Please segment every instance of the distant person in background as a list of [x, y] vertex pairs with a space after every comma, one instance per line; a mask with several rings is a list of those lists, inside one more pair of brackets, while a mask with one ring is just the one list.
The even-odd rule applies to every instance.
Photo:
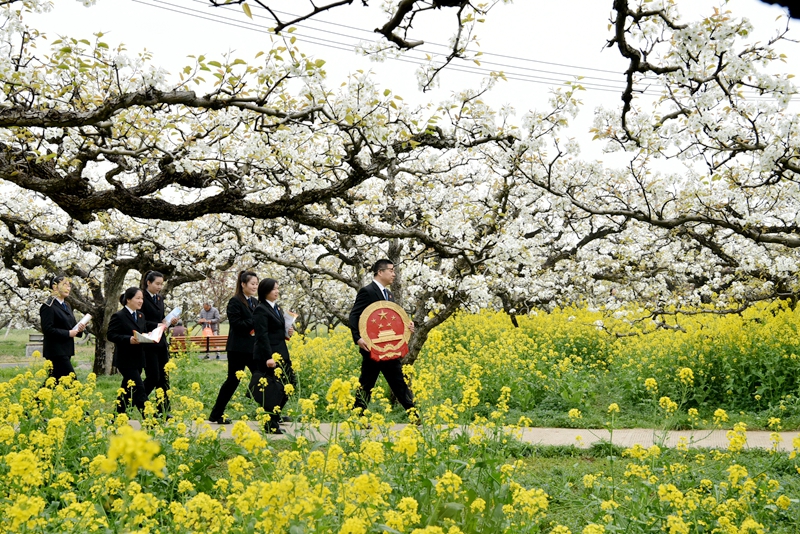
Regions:
[[75, 372], [70, 359], [74, 354], [74, 337], [83, 335], [85, 324], [78, 324], [66, 299], [69, 295], [71, 290], [71, 282], [63, 276], [55, 276], [47, 283], [52, 292], [52, 294], [39, 309], [43, 338], [43, 357], [52, 363], [51, 376], [58, 380]]
[[227, 424], [231, 421], [224, 413], [228, 403], [234, 394], [240, 382], [236, 374], [248, 367], [253, 374], [256, 370], [253, 354], [255, 339], [254, 334], [253, 311], [257, 305], [256, 296], [259, 285], [259, 280], [256, 274], [250, 271], [241, 271], [238, 276], [235, 293], [227, 305], [227, 316], [230, 327], [226, 347], [228, 366], [227, 378], [220, 388], [218, 396], [209, 416], [209, 421], [220, 424]]
[[178, 320], [178, 321], [172, 330], [172, 335], [175, 336], [186, 336], [187, 334], [187, 330], [185, 326], [183, 324], [181, 320]]
[[[143, 333], [147, 332], [147, 325], [144, 314], [140, 310], [143, 305], [143, 293], [141, 289], [136, 287], [130, 287], [119, 297], [123, 308], [111, 316], [107, 334], [107, 340], [115, 344], [113, 364], [122, 375], [121, 391], [117, 398], [116, 412], [124, 414], [132, 403], [143, 415], [147, 396], [141, 374], [146, 362], [143, 346], [135, 337], [136, 332]], [[133, 386], [129, 386], [129, 382], [133, 382]]]
[[219, 335], [220, 313], [209, 300], [203, 304], [203, 308], [200, 310], [199, 315], [198, 323], [206, 327], [210, 327], [214, 335]]

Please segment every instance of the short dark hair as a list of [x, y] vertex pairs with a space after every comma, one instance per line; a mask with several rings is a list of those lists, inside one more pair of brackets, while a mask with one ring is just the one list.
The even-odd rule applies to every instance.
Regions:
[[379, 271], [383, 270], [389, 267], [394, 265], [394, 262], [388, 259], [385, 258], [377, 260], [372, 267], [372, 271], [373, 275], [377, 275]]
[[61, 275], [53, 275], [52, 277], [48, 279], [48, 289], [52, 290], [53, 286], [54, 286], [62, 282], [65, 278], [65, 276]]
[[274, 279], [270, 278], [266, 278], [260, 281], [257, 292], [258, 296], [258, 300], [261, 302], [265, 302], [268, 294], [272, 292], [278, 282]]
[[132, 300], [136, 295], [138, 293], [142, 291], [142, 289], [137, 287], [129, 287], [121, 296], [119, 300], [123, 306], [127, 305], [128, 301]]

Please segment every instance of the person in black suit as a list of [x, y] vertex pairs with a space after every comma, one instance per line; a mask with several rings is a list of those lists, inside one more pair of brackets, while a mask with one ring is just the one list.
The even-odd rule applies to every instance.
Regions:
[[[288, 382], [296, 386], [296, 379], [286, 341], [295, 331], [291, 328], [286, 332], [283, 312], [276, 302], [280, 294], [277, 280], [268, 278], [261, 281], [258, 287], [258, 297], [259, 303], [253, 313], [255, 336], [254, 357], [260, 370], [265, 373], [268, 383], [264, 392], [263, 406], [267, 412], [273, 412], [265, 428], [268, 432], [277, 433], [282, 433], [279, 426], [281, 419], [280, 411], [284, 407], [288, 399], [284, 391], [283, 383]], [[276, 376], [275, 369], [281, 367], [282, 373], [280, 377]], [[280, 357], [280, 361], [276, 361], [273, 357], [277, 353]], [[277, 405], [280, 410], [273, 410]], [[258, 396], [254, 394], [258, 401]]]
[[[382, 300], [394, 301], [392, 294], [388, 288], [396, 277], [393, 261], [386, 259], [380, 259], [372, 267], [374, 278], [373, 282], [359, 290], [349, 316], [349, 325], [355, 343], [359, 348], [362, 357], [361, 372], [359, 379], [361, 390], [356, 396], [355, 408], [366, 409], [371, 397], [371, 392], [380, 373], [383, 374], [395, 396], [406, 411], [415, 407], [412, 394], [403, 376], [401, 359], [397, 359], [385, 361], [374, 361], [371, 357], [365, 340], [361, 338], [359, 331], [359, 321], [362, 313], [370, 304]], [[413, 333], [413, 322], [409, 327]]]
[[71, 290], [71, 282], [63, 276], [55, 276], [48, 284], [53, 293], [41, 306], [39, 311], [43, 336], [42, 356], [53, 364], [49, 375], [58, 380], [75, 372], [70, 359], [74, 354], [74, 338], [83, 335], [85, 324], [78, 325], [71, 308], [66, 300]]
[[259, 280], [256, 274], [250, 271], [241, 271], [238, 276], [235, 294], [230, 300], [227, 306], [227, 316], [230, 327], [226, 347], [228, 362], [228, 372], [227, 377], [220, 389], [218, 396], [209, 416], [209, 421], [220, 424], [227, 424], [231, 421], [224, 413], [226, 407], [236, 390], [240, 381], [236, 374], [248, 367], [252, 374], [256, 369], [253, 357], [253, 351], [255, 340], [253, 317], [253, 311], [258, 303], [256, 298]]
[[[162, 335], [158, 343], [147, 345], [144, 350], [145, 356], [145, 378], [144, 382], [145, 394], [148, 398], [153, 390], [160, 388], [164, 393], [163, 401], [156, 402], [159, 413], [166, 414], [169, 410], [169, 377], [164, 368], [169, 360], [169, 354], [166, 335]], [[153, 331], [160, 323], [164, 322], [165, 314], [165, 305], [160, 293], [164, 283], [163, 274], [157, 271], [147, 271], [142, 284], [144, 302], [142, 308], [146, 323], [146, 331]], [[176, 323], [179, 318], [175, 317], [172, 324]]]
[[[113, 364], [122, 374], [122, 392], [117, 396], [117, 413], [125, 413], [131, 403], [143, 414], [146, 398], [145, 388], [140, 374], [146, 362], [143, 346], [135, 337], [135, 332], [145, 333], [147, 328], [144, 314], [140, 311], [144, 302], [142, 289], [135, 287], [130, 287], [120, 296], [120, 303], [125, 307], [111, 316], [107, 334], [108, 341], [113, 342], [115, 346]], [[129, 386], [129, 382], [133, 382], [134, 386]]]

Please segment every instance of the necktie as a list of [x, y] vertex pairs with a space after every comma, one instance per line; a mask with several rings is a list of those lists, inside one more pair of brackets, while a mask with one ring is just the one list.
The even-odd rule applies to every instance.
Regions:
[[61, 303], [62, 308], [66, 311], [68, 311], [67, 305], [65, 301]]
[[133, 312], [132, 313], [132, 318], [134, 322], [138, 324], [137, 315], [135, 311]]
[[255, 306], [254, 307], [254, 302], [252, 297], [248, 297], [248, 303], [251, 310], [251, 311], [253, 310]]
[[385, 300], [390, 300], [389, 298], [389, 294], [387, 289], [385, 287], [383, 290], [383, 295], [384, 293]]
[[158, 295], [156, 294], [157, 295], [153, 295], [153, 301], [157, 306], [158, 302]]

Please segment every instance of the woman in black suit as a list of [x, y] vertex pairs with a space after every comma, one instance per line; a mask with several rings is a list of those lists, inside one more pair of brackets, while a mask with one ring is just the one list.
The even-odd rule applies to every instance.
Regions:
[[52, 294], [39, 309], [43, 339], [43, 357], [52, 363], [51, 376], [58, 380], [75, 372], [70, 359], [74, 354], [74, 338], [82, 335], [85, 325], [83, 324], [78, 325], [71, 308], [66, 300], [71, 290], [71, 282], [63, 276], [55, 276], [49, 283]]
[[[140, 310], [143, 304], [143, 291], [135, 286], [126, 290], [120, 298], [120, 303], [125, 307], [111, 316], [107, 335], [108, 341], [115, 343], [113, 363], [122, 375], [122, 390], [117, 399], [117, 413], [125, 413], [130, 403], [143, 413], [146, 399], [145, 388], [140, 374], [145, 364], [145, 354], [141, 345], [135, 336], [135, 332], [145, 333], [147, 328], [144, 315]], [[131, 380], [134, 384], [131, 388], [128, 384]]]
[[250, 271], [241, 271], [238, 276], [235, 293], [227, 305], [227, 316], [230, 327], [226, 348], [228, 363], [228, 372], [226, 380], [221, 387], [216, 401], [209, 417], [209, 421], [220, 424], [230, 423], [230, 419], [224, 414], [225, 408], [235, 392], [240, 381], [236, 374], [248, 367], [252, 373], [255, 369], [253, 357], [254, 337], [253, 311], [257, 305], [256, 296], [259, 281], [256, 274]]
[[[259, 303], [253, 314], [255, 334], [254, 359], [262, 370], [266, 367], [266, 374], [269, 384], [266, 388], [271, 389], [276, 386], [279, 392], [273, 395], [265, 393], [266, 400], [264, 408], [271, 413], [276, 405], [283, 408], [288, 398], [283, 391], [283, 383], [288, 382], [296, 386], [296, 379], [286, 342], [287, 336], [283, 312], [276, 302], [279, 296], [279, 288], [276, 280], [268, 278], [261, 281], [258, 287], [258, 293]], [[265, 429], [270, 432], [282, 433], [279, 427], [281, 417], [278, 412], [271, 415]], [[275, 375], [275, 369], [279, 365], [283, 372], [279, 380]], [[272, 357], [276, 354], [280, 355], [280, 363]], [[288, 333], [289, 338], [294, 332], [291, 328]]]
[[[146, 360], [145, 367], [145, 377], [144, 384], [146, 398], [154, 390], [158, 388], [162, 389], [164, 394], [163, 401], [156, 402], [159, 413], [167, 413], [169, 409], [168, 393], [170, 388], [168, 375], [164, 368], [169, 360], [169, 352], [166, 340], [167, 335], [162, 335], [158, 343], [147, 345], [144, 350]], [[147, 271], [142, 284], [143, 298], [142, 312], [145, 318], [147, 331], [153, 331], [160, 323], [164, 322], [165, 314], [165, 304], [160, 294], [165, 280], [163, 274], [157, 271]], [[177, 322], [177, 317], [173, 320], [173, 324]]]

